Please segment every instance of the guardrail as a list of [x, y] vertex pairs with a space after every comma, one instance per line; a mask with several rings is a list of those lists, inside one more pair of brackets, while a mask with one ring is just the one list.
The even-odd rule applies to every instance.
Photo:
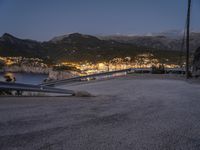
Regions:
[[90, 78], [103, 76], [107, 75], [111, 75], [124, 72], [129, 72], [132, 70], [130, 69], [123, 69], [125, 70], [120, 70], [116, 71], [106, 72], [95, 74], [83, 76], [79, 76], [71, 78], [69, 78], [61, 80], [51, 81], [40, 84], [41, 87], [41, 85], [44, 86], [51, 86], [64, 84], [76, 81], [80, 81], [84, 79]]
[[39, 85], [21, 84], [23, 83], [14, 83], [0, 82], [0, 90], [7, 90], [22, 91], [28, 91], [37, 92], [50, 93], [65, 94], [74, 95], [75, 93], [74, 91], [70, 90], [56, 88], [50, 87]]
[[[145, 71], [149, 71], [149, 74], [152, 70], [149, 68], [129, 68], [131, 69], [118, 70], [116, 71], [106, 72], [95, 74], [83, 76], [79, 76], [71, 78], [60, 80], [53, 81], [47, 82], [37, 85], [26, 84], [18, 83], [13, 83], [1, 82], [0, 80], [0, 90], [8, 90], [25, 91], [39, 92], [50, 93], [67, 94], [74, 95], [75, 93], [74, 91], [70, 90], [62, 89], [51, 87], [50, 86], [60, 85], [76, 81], [81, 81], [84, 79], [99, 77], [103, 76], [112, 75], [119, 73], [125, 73]], [[171, 69], [166, 69], [167, 72], [184, 72], [186, 71], [180, 68], [169, 68]]]
[[[65, 84], [77, 81], [82, 81], [83, 79], [92, 78], [103, 76], [109, 75], [113, 75], [117, 73], [121, 73], [125, 72], [128, 73], [132, 72], [139, 73], [151, 73], [152, 71], [152, 69], [150, 68], [130, 68], [128, 69], [120, 70], [108, 72], [98, 73], [99, 74], [94, 74], [83, 76], [79, 76], [71, 78], [63, 79], [61, 80], [51, 81], [40, 84], [40, 85], [45, 86], [52, 86]], [[173, 72], [171, 73], [176, 72], [184, 72], [184, 70], [180, 68], [167, 68], [166, 71], [166, 73]]]

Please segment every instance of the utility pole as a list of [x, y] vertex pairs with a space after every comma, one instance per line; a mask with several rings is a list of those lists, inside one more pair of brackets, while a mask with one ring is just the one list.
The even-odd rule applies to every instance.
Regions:
[[186, 40], [186, 78], [189, 79], [190, 75], [190, 74], [189, 71], [190, 73], [189, 66], [189, 54], [190, 44], [189, 46], [190, 42], [189, 44], [190, 36], [190, 20], [191, 6], [191, 0], [188, 0], [188, 4], [187, 19], [187, 33], [186, 37], [187, 35]]

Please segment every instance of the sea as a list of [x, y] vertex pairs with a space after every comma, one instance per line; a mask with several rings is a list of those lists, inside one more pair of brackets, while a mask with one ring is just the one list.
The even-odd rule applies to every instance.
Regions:
[[0, 81], [5, 81], [5, 77], [3, 76], [7, 75], [15, 77], [16, 80], [15, 83], [19, 83], [32, 84], [36, 85], [41, 83], [49, 76], [45, 74], [41, 74], [25, 73], [14, 73], [8, 72], [6, 73], [0, 73]]

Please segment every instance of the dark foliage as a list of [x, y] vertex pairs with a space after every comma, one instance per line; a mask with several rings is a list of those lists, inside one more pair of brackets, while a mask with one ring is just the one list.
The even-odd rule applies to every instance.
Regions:
[[152, 66], [152, 74], [164, 74], [165, 72], [165, 70], [164, 65], [159, 65], [158, 67], [154, 66]]
[[75, 67], [71, 66], [65, 66], [67, 65], [63, 66], [65, 65], [61, 66], [54, 66], [53, 69], [55, 71], [81, 71]]

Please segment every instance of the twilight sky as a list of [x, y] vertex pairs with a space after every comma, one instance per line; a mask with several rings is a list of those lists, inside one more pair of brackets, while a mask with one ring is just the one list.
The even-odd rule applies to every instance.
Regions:
[[[186, 18], [187, 0], [0, 0], [0, 35], [6, 32], [21, 38], [27, 38], [41, 41], [50, 39], [56, 36], [76, 32], [95, 35], [100, 34], [108, 35], [113, 34], [145, 34], [155, 32], [161, 32], [171, 30], [183, 30]], [[200, 0], [192, 0], [192, 29], [195, 30], [200, 31]]]

